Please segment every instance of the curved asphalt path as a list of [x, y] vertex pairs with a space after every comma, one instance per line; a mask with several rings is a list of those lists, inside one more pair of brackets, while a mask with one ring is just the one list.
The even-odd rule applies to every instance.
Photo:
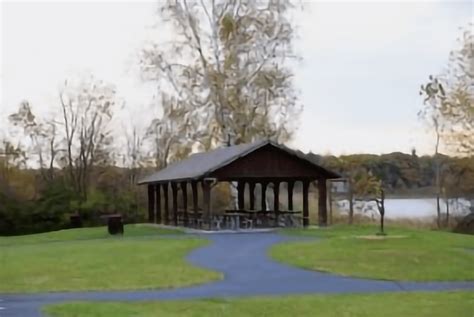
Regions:
[[242, 233], [238, 234], [209, 234], [196, 236], [208, 238], [214, 242], [210, 245], [193, 251], [186, 258], [193, 264], [224, 273], [224, 280], [196, 286], [166, 290], [87, 292], [49, 293], [21, 295], [7, 294], [0, 294], [0, 307], [4, 308], [0, 313], [0, 317], [34, 317], [43, 316], [39, 310], [44, 305], [73, 300], [108, 301], [172, 300], [263, 295], [279, 295], [323, 293], [389, 292], [394, 291], [432, 291], [462, 289], [474, 289], [474, 281], [466, 282], [399, 282], [363, 279], [337, 276], [333, 274], [316, 272], [297, 268], [278, 263], [270, 259], [267, 255], [268, 248], [277, 243], [296, 239], [273, 233]]

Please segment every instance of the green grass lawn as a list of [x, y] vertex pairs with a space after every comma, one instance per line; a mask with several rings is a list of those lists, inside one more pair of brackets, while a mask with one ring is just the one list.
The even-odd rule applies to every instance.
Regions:
[[164, 237], [164, 235], [178, 232], [141, 225], [130, 225], [125, 227], [125, 236], [109, 236], [105, 227], [66, 230], [34, 235], [0, 238], [0, 293], [14, 293], [49, 291], [117, 290], [134, 289], [169, 288], [197, 284], [221, 278], [220, 274], [192, 266], [185, 261], [185, 256], [194, 249], [205, 245], [208, 241], [199, 239]]
[[[17, 236], [6, 237], [0, 236], [0, 246], [38, 243], [64, 241], [72, 241], [98, 239], [112, 239], [123, 238], [120, 236], [112, 236], [108, 234], [106, 227], [95, 227], [91, 228], [83, 228], [54, 231], [45, 233]], [[178, 230], [164, 229], [151, 226], [147, 224], [131, 224], [124, 226], [124, 237], [137, 237], [152, 236], [160, 234], [182, 234], [182, 232]]]
[[332, 272], [342, 275], [391, 280], [438, 281], [474, 280], [474, 236], [423, 230], [413, 230], [397, 228], [387, 228], [388, 236], [384, 238], [378, 239], [374, 235], [378, 228], [374, 226], [356, 226], [340, 225], [321, 229], [298, 229], [283, 231], [289, 234], [312, 237], [319, 237], [323, 239], [312, 241], [289, 242], [274, 246], [270, 252], [272, 257], [282, 262], [312, 270]]
[[437, 293], [393, 293], [362, 295], [314, 295], [279, 297], [261, 297], [229, 300], [225, 299], [216, 299], [189, 301], [143, 302], [138, 303], [110, 302], [82, 302], [61, 304], [45, 308], [46, 312], [55, 317], [154, 317], [158, 316], [177, 317], [219, 317], [223, 316], [254, 317], [320, 316], [329, 317], [363, 317], [374, 316], [393, 317], [408, 316], [427, 317], [444, 317], [448, 316], [465, 317], [472, 317], [474, 309], [474, 292], [439, 292]]

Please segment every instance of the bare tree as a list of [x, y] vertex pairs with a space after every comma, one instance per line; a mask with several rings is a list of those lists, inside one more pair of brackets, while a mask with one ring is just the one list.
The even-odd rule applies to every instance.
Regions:
[[[267, 137], [283, 141], [291, 137], [300, 108], [293, 87], [293, 74], [286, 61], [295, 58], [292, 48], [294, 32], [288, 16], [293, 7], [289, 0], [273, 1], [232, 0], [222, 1], [215, 0], [209, 1], [167, 0], [159, 9], [162, 26], [172, 28], [176, 36], [168, 42], [150, 43], [144, 47], [141, 53], [141, 66], [145, 79], [156, 80], [161, 90], [172, 96], [189, 117], [200, 120], [190, 125], [200, 133], [190, 136], [206, 149], [227, 143], [230, 137], [235, 144], [252, 141], [257, 138]], [[161, 133], [167, 134], [163, 121], [168, 121], [165, 111], [161, 121], [156, 121], [151, 125], [162, 129]], [[177, 124], [190, 124], [186, 118], [182, 118]]]
[[109, 126], [116, 104], [115, 87], [91, 76], [87, 78], [80, 78], [76, 81], [65, 81], [59, 93], [60, 104], [62, 113], [61, 124], [63, 139], [63, 155], [61, 159], [67, 169], [72, 186], [81, 199], [86, 199], [90, 174], [94, 166], [106, 162], [110, 157], [110, 146], [112, 139]]
[[440, 143], [443, 131], [447, 128], [443, 119], [442, 109], [444, 101], [446, 100], [446, 96], [444, 88], [441, 82], [436, 77], [429, 75], [429, 82], [425, 85], [421, 85], [420, 95], [424, 95], [424, 108], [418, 112], [418, 116], [428, 124], [433, 130], [436, 136], [434, 156], [435, 164], [435, 181], [436, 191], [437, 213], [437, 225], [439, 229], [441, 226], [441, 208], [440, 204], [441, 188], [441, 159], [439, 151]]
[[372, 201], [376, 203], [377, 207], [380, 217], [380, 230], [378, 234], [385, 235], [384, 221], [385, 213], [385, 191], [381, 180], [374, 176], [369, 172], [361, 168], [357, 173], [353, 175], [353, 180], [354, 192], [357, 192], [358, 200], [367, 201]]
[[474, 167], [472, 159], [464, 157], [465, 158], [451, 158], [451, 164], [445, 164], [442, 170], [442, 192], [443, 192], [446, 209], [446, 214], [445, 223], [449, 228], [450, 222], [450, 206], [460, 198], [469, 198], [473, 192], [473, 184], [469, 180], [474, 171]]
[[145, 138], [150, 143], [156, 167], [159, 169], [164, 168], [171, 162], [184, 158], [191, 152], [193, 144], [201, 141], [201, 132], [199, 128], [199, 117], [193, 114], [192, 110], [188, 108], [188, 105], [176, 98], [163, 94], [160, 100], [163, 114], [161, 118], [156, 118], [152, 120], [146, 132]]
[[144, 146], [145, 136], [140, 132], [136, 126], [131, 126], [129, 129], [125, 128], [124, 129], [126, 143], [125, 152], [122, 164], [129, 169], [129, 183], [131, 190], [136, 188], [137, 177], [139, 176], [141, 168], [143, 168], [146, 164], [146, 156], [144, 150]]
[[358, 188], [355, 183], [356, 183], [356, 179], [361, 170], [365, 172], [365, 170], [361, 169], [360, 164], [351, 160], [346, 157], [340, 157], [338, 160], [341, 167], [344, 171], [344, 174], [346, 178], [347, 186], [347, 197], [349, 204], [348, 224], [353, 224], [354, 214], [354, 202], [355, 198], [359, 193], [357, 192]]
[[21, 102], [17, 111], [9, 116], [9, 120], [14, 126], [21, 127], [25, 136], [27, 136], [30, 142], [29, 152], [33, 155], [37, 156], [37, 158], [41, 175], [44, 181], [49, 182], [53, 181], [54, 177], [54, 165], [58, 149], [57, 140], [56, 123], [52, 120], [43, 120], [34, 115], [32, 108], [28, 101]]
[[7, 139], [3, 139], [0, 145], [0, 181], [1, 187], [7, 190], [10, 190], [10, 176], [12, 168], [18, 168], [26, 166], [26, 155], [25, 151], [21, 148], [20, 144], [15, 145], [8, 140]]

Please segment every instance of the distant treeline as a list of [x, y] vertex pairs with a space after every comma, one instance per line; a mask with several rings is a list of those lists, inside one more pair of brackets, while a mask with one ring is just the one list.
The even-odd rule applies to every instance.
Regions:
[[0, 158], [0, 235], [22, 234], [62, 229], [69, 227], [71, 214], [80, 214], [84, 226], [93, 226], [103, 223], [100, 215], [118, 212], [123, 214], [127, 222], [143, 222], [145, 218], [146, 194], [144, 189], [135, 185], [136, 170], [111, 166], [97, 166], [92, 170], [86, 197], [78, 194], [69, 183], [67, 169], [54, 169], [54, 176], [49, 179], [43, 178], [39, 169], [26, 169], [11, 166], [7, 168]]
[[[66, 169], [54, 169], [52, 177], [43, 177], [40, 170], [21, 168], [6, 164], [0, 157], [0, 235], [22, 234], [64, 228], [69, 226], [71, 214], [79, 213], [85, 225], [97, 225], [101, 223], [100, 215], [118, 212], [123, 214], [127, 222], [141, 222], [146, 220], [146, 189], [135, 185], [137, 179], [153, 170], [139, 168], [133, 169], [102, 165], [93, 168], [86, 197], [79, 197], [70, 185]], [[338, 172], [342, 175], [348, 177], [355, 171], [362, 169], [380, 179], [390, 195], [413, 195], [434, 196], [436, 188], [436, 164], [440, 164], [440, 182], [443, 197], [454, 198], [459, 197], [474, 198], [474, 158], [457, 158], [439, 155], [438, 157], [410, 155], [396, 152], [384, 155], [357, 154], [337, 157], [333, 156], [322, 156], [310, 153], [306, 156], [316, 163]], [[227, 201], [221, 197], [229, 192], [225, 190], [216, 190], [212, 195], [217, 204]]]
[[311, 153], [307, 154], [308, 159], [316, 163], [338, 172], [345, 177], [350, 177], [355, 171], [363, 169], [382, 181], [384, 187], [389, 194], [396, 195], [425, 196], [434, 196], [436, 186], [436, 167], [439, 163], [440, 170], [439, 181], [442, 195], [451, 198], [461, 197], [474, 198], [474, 157], [451, 157], [443, 155], [433, 156], [420, 156], [398, 152], [388, 154], [379, 155], [365, 154], [358, 154], [339, 156], [322, 156]]

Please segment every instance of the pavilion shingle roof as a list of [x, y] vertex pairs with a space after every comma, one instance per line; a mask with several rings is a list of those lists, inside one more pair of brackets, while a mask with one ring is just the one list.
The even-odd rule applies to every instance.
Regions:
[[306, 161], [318, 168], [330, 178], [339, 178], [339, 175], [327, 170], [311, 161], [307, 159], [304, 153], [290, 149], [285, 146], [278, 144], [268, 140], [262, 140], [251, 143], [232, 146], [219, 148], [208, 152], [194, 154], [184, 160], [174, 163], [159, 171], [145, 177], [137, 182], [139, 185], [144, 184], [171, 181], [175, 181], [196, 180], [204, 178], [209, 174], [218, 169], [223, 167], [240, 158], [266, 145], [270, 144], [288, 153]]

